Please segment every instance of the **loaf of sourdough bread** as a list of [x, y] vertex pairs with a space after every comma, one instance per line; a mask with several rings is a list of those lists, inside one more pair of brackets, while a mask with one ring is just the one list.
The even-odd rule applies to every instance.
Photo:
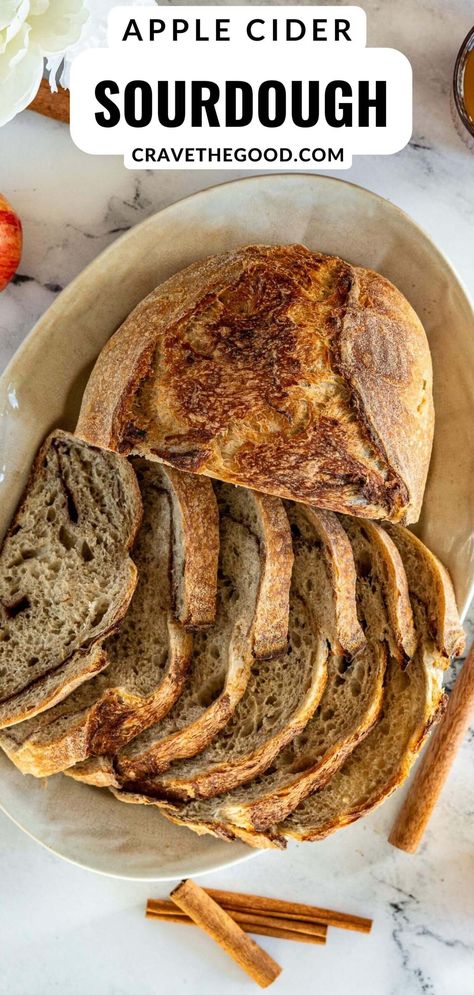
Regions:
[[136, 453], [187, 470], [328, 509], [374, 519], [414, 522], [419, 516], [432, 445], [433, 421], [431, 357], [423, 327], [407, 300], [387, 279], [374, 272], [299, 245], [255, 246], [236, 250], [198, 262], [172, 277], [139, 304], [102, 350], [86, 389], [77, 430], [87, 441], [124, 454]]

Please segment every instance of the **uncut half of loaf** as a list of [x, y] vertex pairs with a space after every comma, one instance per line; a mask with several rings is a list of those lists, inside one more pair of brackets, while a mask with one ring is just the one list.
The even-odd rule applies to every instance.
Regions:
[[138, 454], [190, 471], [327, 509], [369, 518], [409, 523], [419, 516], [431, 451], [433, 430], [432, 376], [430, 354], [423, 327], [407, 300], [386, 278], [374, 272], [299, 245], [261, 246], [254, 245], [198, 262], [165, 282], [139, 304], [102, 350], [86, 389], [77, 430], [86, 441], [125, 454]]

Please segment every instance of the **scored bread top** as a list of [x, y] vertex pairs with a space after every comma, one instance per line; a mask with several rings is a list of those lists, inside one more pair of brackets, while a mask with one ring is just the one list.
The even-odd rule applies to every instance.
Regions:
[[419, 515], [431, 451], [433, 431], [432, 376], [429, 349], [423, 327], [405, 297], [387, 280], [378, 274], [298, 245], [282, 246], [251, 246], [198, 262], [172, 277], [139, 304], [101, 352], [85, 392], [77, 432], [90, 442], [127, 454], [136, 452], [187, 470], [336, 511], [392, 521], [415, 522]]

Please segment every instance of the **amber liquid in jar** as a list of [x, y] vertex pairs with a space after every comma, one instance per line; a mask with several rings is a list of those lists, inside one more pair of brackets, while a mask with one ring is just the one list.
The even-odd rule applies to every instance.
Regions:
[[468, 34], [464, 40], [459, 51], [454, 68], [453, 85], [451, 96], [451, 107], [454, 124], [459, 135], [470, 150], [474, 152], [474, 27]]
[[471, 49], [468, 53], [465, 61], [462, 87], [465, 109], [470, 120], [474, 125], [474, 49]]

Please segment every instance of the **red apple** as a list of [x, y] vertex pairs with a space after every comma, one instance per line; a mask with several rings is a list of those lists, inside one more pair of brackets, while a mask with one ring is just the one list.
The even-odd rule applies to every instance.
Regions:
[[19, 218], [5, 197], [0, 194], [0, 292], [4, 289], [10, 281], [18, 268], [22, 251], [22, 226]]

